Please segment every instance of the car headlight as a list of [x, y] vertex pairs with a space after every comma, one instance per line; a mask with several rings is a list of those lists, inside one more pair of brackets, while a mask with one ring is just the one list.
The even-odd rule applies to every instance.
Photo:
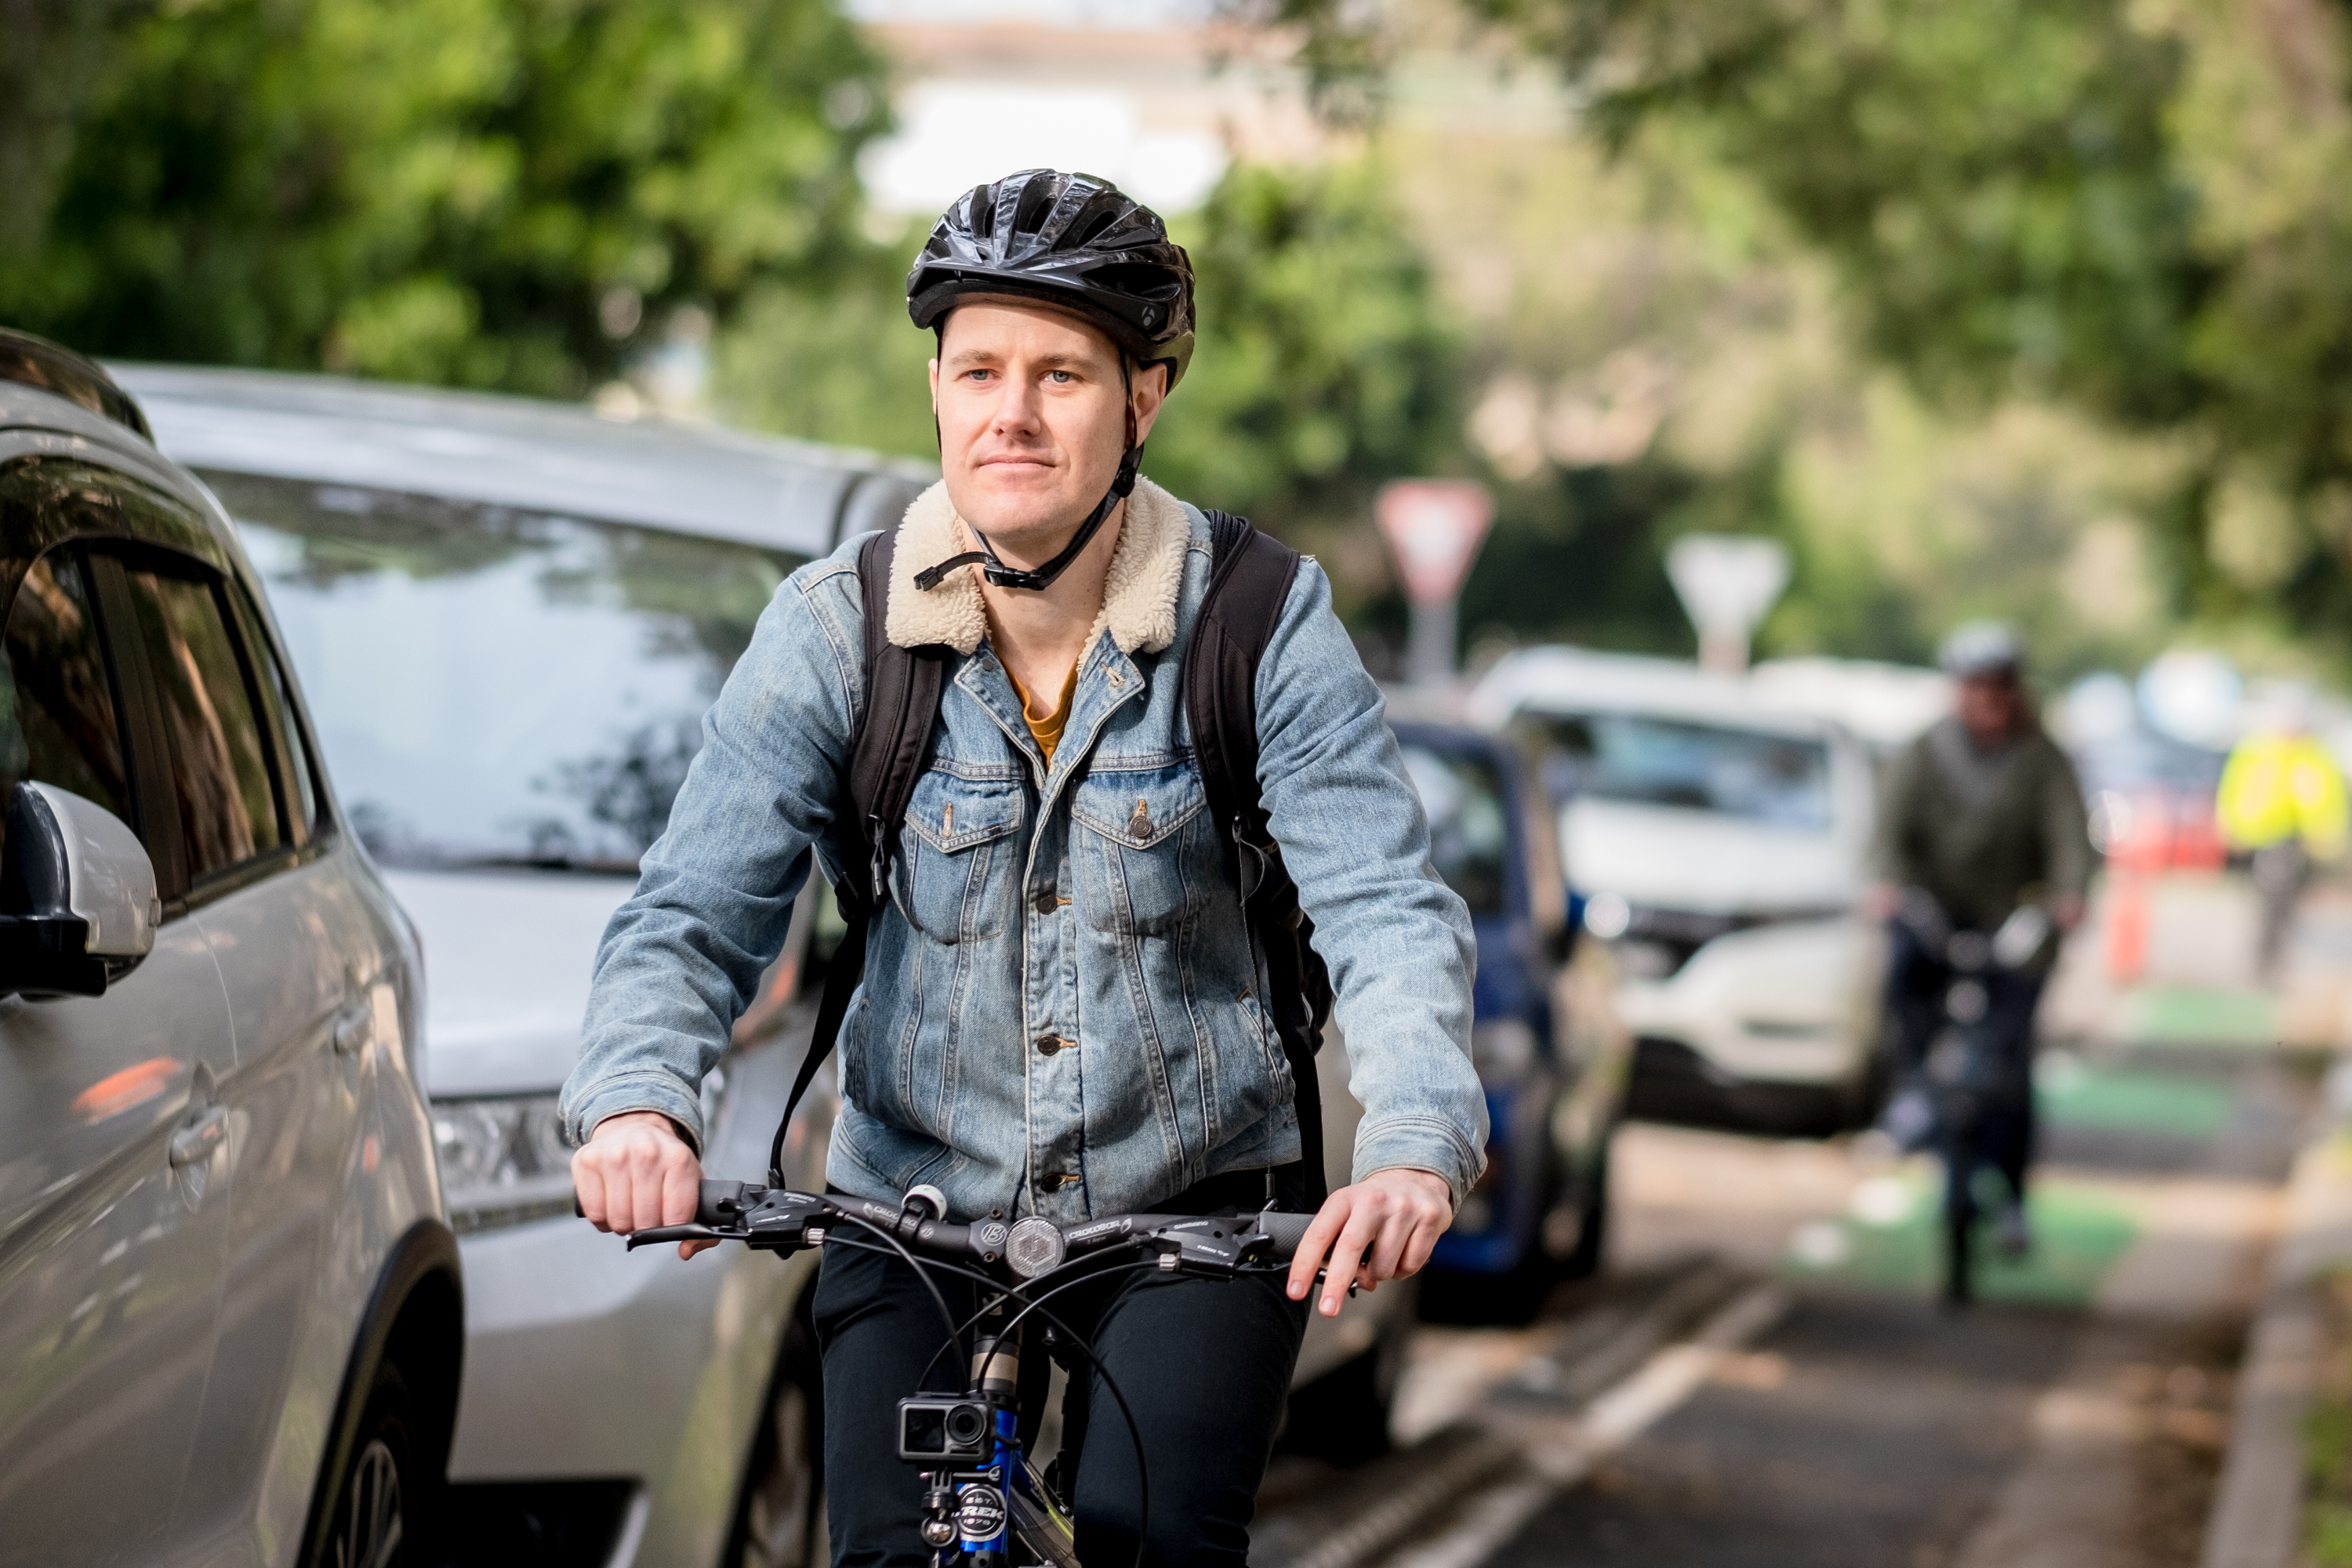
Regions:
[[433, 1103], [433, 1125], [445, 1192], [454, 1227], [463, 1233], [572, 1213], [571, 1152], [564, 1143], [556, 1094], [439, 1100]]
[[1523, 1079], [1535, 1064], [1538, 1054], [1538, 1040], [1531, 1027], [1521, 1019], [1502, 1017], [1475, 1026], [1471, 1041], [1471, 1060], [1482, 1082], [1488, 1084], [1511, 1083]]

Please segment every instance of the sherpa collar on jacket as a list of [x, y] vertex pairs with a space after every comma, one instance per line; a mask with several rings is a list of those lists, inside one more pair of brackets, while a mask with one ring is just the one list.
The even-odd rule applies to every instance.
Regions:
[[[1104, 603], [1085, 646], [1093, 647], [1106, 630], [1123, 654], [1161, 651], [1172, 641], [1191, 526], [1183, 507], [1149, 479], [1139, 479], [1129, 500], [1106, 579]], [[977, 565], [958, 568], [928, 593], [915, 587], [915, 576], [929, 565], [969, 549], [942, 481], [929, 488], [908, 507], [897, 542], [887, 598], [887, 634], [891, 644], [905, 647], [944, 644], [967, 656], [975, 650], [987, 628]]]

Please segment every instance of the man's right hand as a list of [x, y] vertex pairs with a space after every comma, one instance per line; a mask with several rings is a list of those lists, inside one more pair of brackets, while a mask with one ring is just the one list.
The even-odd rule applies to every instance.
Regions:
[[[697, 1155], [670, 1119], [659, 1112], [635, 1111], [609, 1116], [596, 1125], [588, 1142], [574, 1152], [572, 1166], [575, 1192], [583, 1215], [602, 1230], [626, 1235], [637, 1230], [693, 1223], [698, 1207], [702, 1170]], [[714, 1241], [681, 1242], [678, 1253], [683, 1259], [718, 1244]]]

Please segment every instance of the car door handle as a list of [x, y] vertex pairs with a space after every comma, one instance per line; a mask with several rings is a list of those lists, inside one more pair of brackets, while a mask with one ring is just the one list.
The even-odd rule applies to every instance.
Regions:
[[173, 1133], [169, 1143], [169, 1163], [173, 1168], [203, 1163], [219, 1147], [226, 1136], [229, 1111], [223, 1106], [214, 1104]]
[[357, 1054], [370, 1042], [373, 1026], [373, 1010], [365, 1001], [350, 1004], [337, 1015], [331, 1027], [331, 1037], [333, 1047], [340, 1055], [350, 1056]]

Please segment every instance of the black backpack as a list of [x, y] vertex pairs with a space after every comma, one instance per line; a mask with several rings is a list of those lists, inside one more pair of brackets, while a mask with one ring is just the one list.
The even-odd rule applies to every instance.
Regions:
[[[1181, 670], [1182, 698], [1212, 821], [1226, 826], [1244, 910], [1267, 963], [1272, 1014], [1294, 1081], [1307, 1202], [1318, 1206], [1326, 1194], [1319, 1089], [1315, 1062], [1333, 998], [1328, 971], [1310, 942], [1313, 929], [1269, 829], [1257, 779], [1255, 674], [1297, 571], [1299, 554], [1232, 514], [1210, 510], [1213, 550], [1211, 579]], [[887, 637], [887, 599], [897, 536], [893, 530], [868, 540], [860, 552], [866, 699], [853, 736], [848, 793], [866, 862], [864, 879], [847, 873], [834, 890], [847, 928], [830, 960], [814, 1029], [772, 1145], [770, 1181], [782, 1186], [785, 1132], [818, 1068], [832, 1052], [853, 991], [862, 978], [869, 919], [888, 899], [889, 861], [914, 785], [926, 765], [951, 647], [899, 648]]]

